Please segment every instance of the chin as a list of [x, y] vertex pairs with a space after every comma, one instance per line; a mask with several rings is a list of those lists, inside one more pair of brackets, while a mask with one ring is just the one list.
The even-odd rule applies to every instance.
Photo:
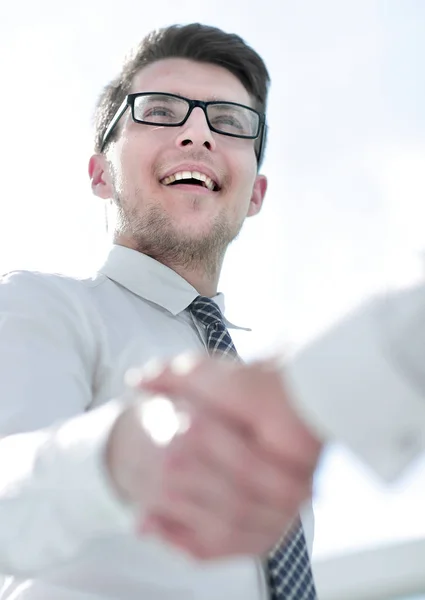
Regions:
[[211, 235], [214, 229], [214, 225], [210, 220], [208, 221], [192, 223], [184, 222], [177, 224], [174, 229], [177, 236], [184, 237], [188, 239], [197, 240], [202, 239]]
[[197, 230], [207, 230], [213, 226], [217, 221], [221, 220], [219, 212], [215, 209], [211, 210], [206, 208], [204, 209], [196, 207], [194, 210], [191, 206], [189, 209], [185, 208], [175, 211], [170, 211], [169, 215], [176, 227], [194, 231], [195, 234]]

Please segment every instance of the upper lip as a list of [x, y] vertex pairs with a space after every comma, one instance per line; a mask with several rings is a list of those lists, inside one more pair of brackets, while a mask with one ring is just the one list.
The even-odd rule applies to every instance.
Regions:
[[181, 164], [170, 169], [168, 171], [161, 175], [160, 180], [161, 181], [167, 177], [171, 176], [178, 172], [187, 171], [193, 172], [194, 171], [205, 174], [207, 176], [214, 182], [219, 190], [221, 186], [219, 179], [217, 175], [214, 171], [207, 167], [201, 164], [189, 163], [184, 163], [186, 164]]

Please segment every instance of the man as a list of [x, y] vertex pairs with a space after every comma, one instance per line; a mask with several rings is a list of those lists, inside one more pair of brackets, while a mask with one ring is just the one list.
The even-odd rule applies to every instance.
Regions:
[[[261, 58], [238, 37], [210, 27], [195, 24], [183, 27], [171, 27], [147, 37], [100, 98], [96, 113], [96, 154], [90, 159], [89, 170], [93, 192], [116, 209], [115, 244], [100, 271], [92, 279], [81, 281], [55, 275], [13, 273], [4, 279], [0, 292], [0, 400], [0, 458], [0, 572], [12, 575], [0, 597], [50, 600], [117, 598], [121, 600], [183, 598], [281, 599], [314, 600], [315, 594], [303, 530], [297, 515], [300, 503], [309, 497], [311, 482], [302, 478], [288, 487], [281, 458], [265, 450], [239, 424], [201, 407], [191, 411], [191, 426], [165, 446], [155, 443], [144, 424], [150, 415], [127, 403], [122, 379], [129, 366], [147, 363], [152, 357], [169, 358], [189, 349], [238, 357], [227, 329], [233, 327], [222, 315], [223, 299], [216, 289], [227, 245], [237, 236], [245, 218], [259, 213], [267, 189], [266, 178], [259, 173], [266, 134], [265, 114], [269, 76]], [[173, 535], [164, 544], [154, 522], [159, 514]], [[227, 558], [206, 564], [192, 558]], [[320, 445], [312, 442], [312, 452], [319, 452]]]
[[[391, 481], [404, 472], [425, 450], [425, 288], [423, 284], [405, 290], [377, 297], [367, 302], [292, 359], [259, 363], [246, 366], [229, 363], [185, 358], [186, 367], [182, 370], [182, 359], [158, 369], [156, 375], [145, 373], [138, 383], [145, 390], [185, 399], [187, 407], [194, 402], [243, 426], [265, 447], [286, 461], [286, 475], [289, 487], [303, 478], [308, 482], [319, 455], [313, 445], [334, 437], [346, 443], [385, 481]], [[153, 527], [166, 539], [172, 534], [161, 515], [157, 515]], [[310, 473], [300, 468], [301, 459], [312, 467]]]

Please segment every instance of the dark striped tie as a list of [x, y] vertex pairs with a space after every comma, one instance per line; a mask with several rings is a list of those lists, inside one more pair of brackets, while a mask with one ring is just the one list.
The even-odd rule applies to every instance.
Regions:
[[[301, 522], [299, 520], [292, 529], [276, 546], [269, 554], [267, 558], [267, 572], [270, 590], [270, 600], [317, 600], [307, 547]], [[216, 355], [227, 356], [236, 360], [240, 360], [230, 335], [224, 323], [222, 314], [218, 306], [214, 301], [207, 297], [198, 296], [191, 304], [189, 308], [194, 317], [205, 327], [207, 339], [207, 345], [210, 355]]]

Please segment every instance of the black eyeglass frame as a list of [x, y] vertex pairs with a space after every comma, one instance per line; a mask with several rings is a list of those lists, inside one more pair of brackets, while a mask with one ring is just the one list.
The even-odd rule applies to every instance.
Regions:
[[[160, 127], [176, 127], [184, 125], [189, 118], [194, 108], [199, 107], [203, 110], [208, 125], [211, 131], [224, 135], [241, 139], [260, 139], [259, 147], [256, 151], [257, 161], [260, 166], [263, 156], [266, 131], [265, 115], [248, 106], [233, 102], [221, 101], [205, 101], [189, 99], [185, 97], [174, 94], [162, 92], [140, 92], [138, 93], [128, 94], [116, 112], [108, 126], [103, 136], [100, 151], [101, 153], [117, 124], [128, 108], [131, 108], [133, 122], [153, 126], [159, 126], [157, 122], [152, 122], [136, 118], [134, 112], [134, 105], [137, 97], [154, 95], [171, 97], [186, 101], [189, 106], [188, 112], [183, 120], [177, 123], [161, 123]], [[224, 132], [215, 128], [210, 122], [207, 112], [207, 107], [213, 105], [221, 105], [223, 104], [241, 107], [255, 113], [258, 117], [258, 130], [256, 134], [251, 136], [241, 135]]]

